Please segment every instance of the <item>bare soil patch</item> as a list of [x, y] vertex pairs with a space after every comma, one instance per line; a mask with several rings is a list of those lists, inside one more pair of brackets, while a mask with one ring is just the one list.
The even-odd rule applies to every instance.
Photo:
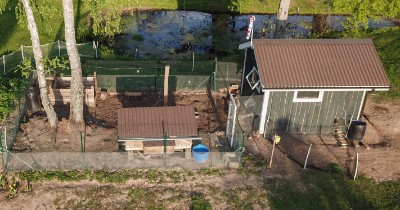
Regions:
[[[338, 145], [333, 133], [328, 135], [310, 134], [289, 134], [281, 135], [282, 139], [275, 149], [275, 154], [273, 160], [273, 170], [283, 170], [294, 175], [298, 169], [303, 167], [311, 144], [312, 144], [307, 165], [308, 168], [316, 168], [322, 170], [327, 170], [332, 164], [336, 164], [345, 170], [350, 177], [354, 176], [356, 166], [357, 152], [359, 157], [358, 175], [363, 175], [377, 181], [394, 180], [400, 179], [400, 147], [400, 102], [380, 103], [373, 102], [371, 98], [367, 97], [365, 106], [361, 120], [365, 121], [367, 125], [364, 141], [367, 146], [354, 142], [348, 142], [349, 146], [345, 148]], [[271, 159], [272, 141], [267, 139], [259, 138], [247, 139], [246, 146], [247, 152], [251, 154], [264, 159], [267, 165]], [[289, 165], [288, 160], [292, 161]]]
[[[163, 106], [161, 93], [148, 92], [139, 97], [128, 97], [121, 94], [116, 94], [108, 95], [105, 100], [98, 100], [95, 108], [86, 109], [85, 112], [86, 131], [81, 133], [77, 131], [72, 130], [68, 120], [69, 114], [69, 106], [57, 106], [55, 107], [59, 121], [58, 129], [55, 137], [50, 131], [47, 121], [45, 113], [41, 112], [36, 113], [21, 125], [20, 131], [17, 135], [13, 150], [20, 152], [28, 151], [37, 152], [51, 152], [55, 151], [62, 152], [79, 152], [81, 149], [81, 136], [84, 143], [86, 152], [114, 152], [119, 151], [117, 140], [118, 136], [117, 129], [118, 121], [117, 116], [117, 112], [119, 108]], [[226, 97], [223, 95], [215, 95], [211, 97], [204, 92], [196, 92], [192, 93], [186, 92], [178, 92], [169, 95], [168, 105], [173, 106], [193, 106], [195, 110], [199, 113], [198, 124], [199, 133], [213, 133], [217, 131], [224, 131], [226, 124]], [[213, 102], [217, 106], [212, 106]]]

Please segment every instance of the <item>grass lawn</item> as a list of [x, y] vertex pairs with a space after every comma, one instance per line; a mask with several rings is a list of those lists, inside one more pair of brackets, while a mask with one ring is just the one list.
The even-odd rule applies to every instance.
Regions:
[[390, 181], [378, 183], [366, 178], [360, 177], [354, 181], [340, 173], [330, 173], [314, 170], [302, 172], [301, 178], [289, 180], [278, 178], [272, 178], [265, 181], [265, 188], [269, 190], [269, 202], [272, 209], [400, 209], [400, 181]]
[[396, 101], [400, 100], [400, 34], [400, 27], [393, 27], [389, 28], [384, 28], [376, 30], [368, 31], [357, 34], [353, 34], [349, 32], [344, 31], [340, 32], [335, 31], [330, 33], [325, 34], [321, 37], [315, 37], [318, 38], [371, 38], [374, 44], [380, 58], [390, 83], [391, 87], [389, 91], [378, 92], [372, 93], [374, 100], [378, 102], [389, 101]]
[[384, 67], [390, 82], [391, 88], [388, 92], [381, 92], [374, 95], [374, 100], [379, 101], [394, 101], [400, 99], [400, 37], [400, 27], [395, 28], [377, 30], [366, 36], [372, 38], [379, 55]]
[[[265, 1], [267, 0], [240, 0], [234, 1], [212, 0], [165, 0], [161, 1], [137, 0], [138, 5], [134, 1], [128, 0], [118, 0], [119, 6], [133, 9], [137, 7], [141, 9], [154, 10], [189, 10], [226, 13], [230, 12], [233, 6], [238, 13], [263, 13], [276, 14], [279, 4], [279, 0]], [[7, 4], [4, 13], [0, 15], [0, 21], [2, 24], [0, 34], [0, 55], [9, 53], [16, 50], [22, 45], [31, 45], [30, 36], [26, 24], [18, 24], [14, 9], [18, 1], [16, 0], [11, 0]], [[42, 23], [42, 17], [35, 13], [40, 36], [40, 40], [42, 44], [53, 42], [59, 40], [64, 40], [64, 30], [61, 1], [52, 1], [53, 6], [53, 10], [57, 10], [56, 15], [51, 18], [50, 25], [46, 23]], [[328, 7], [322, 1], [312, 0], [292, 0], [290, 14], [323, 14], [329, 11]], [[89, 33], [87, 27], [87, 19], [90, 9], [84, 1], [74, 1], [75, 14], [77, 33], [78, 43], [83, 41], [85, 36]], [[333, 13], [344, 13], [341, 11], [330, 11]], [[38, 0], [39, 3], [44, 0]]]

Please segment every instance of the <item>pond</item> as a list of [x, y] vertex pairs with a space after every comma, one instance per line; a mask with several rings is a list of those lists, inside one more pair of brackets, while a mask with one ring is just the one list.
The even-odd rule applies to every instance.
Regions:
[[[246, 41], [246, 35], [249, 19], [251, 15], [239, 15], [235, 16], [224, 14], [213, 14], [189, 11], [155, 11], [153, 12], [139, 12], [122, 18], [121, 25], [121, 33], [115, 39], [115, 49], [118, 54], [137, 57], [154, 56], [162, 58], [165, 54], [176, 54], [184, 52], [193, 52], [197, 54], [205, 54], [209, 53], [223, 55], [233, 49], [237, 49], [239, 44]], [[289, 16], [286, 28], [282, 33], [276, 33], [276, 15], [254, 15], [256, 19], [254, 23], [254, 38], [309, 38], [312, 30], [319, 32], [329, 29], [338, 30], [343, 30], [342, 22], [346, 20], [346, 16], [339, 16], [317, 15], [312, 16], [296, 15]], [[383, 19], [381, 20], [370, 20], [369, 25], [371, 29], [396, 26], [395, 24], [388, 20]]]

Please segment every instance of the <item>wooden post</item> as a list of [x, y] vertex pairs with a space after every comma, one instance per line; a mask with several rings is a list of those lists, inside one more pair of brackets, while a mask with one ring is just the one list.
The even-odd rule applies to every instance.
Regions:
[[218, 63], [217, 58], [216, 56], [215, 59], [215, 64], [214, 79], [214, 90], [216, 93], [217, 89], [216, 83], [217, 77]]
[[168, 65], [166, 66], [165, 67], [164, 83], [164, 106], [167, 106], [168, 102], [168, 86], [169, 72], [170, 66]]
[[274, 154], [275, 146], [275, 145], [279, 143], [281, 139], [281, 137], [275, 134], [273, 138], [273, 146], [271, 154], [271, 160], [270, 158], [269, 168], [273, 167], [272, 166], [272, 162]]
[[274, 154], [275, 146], [276, 142], [275, 144], [275, 141], [273, 141], [273, 146], [271, 154], [271, 156], [269, 166], [270, 169], [272, 166], [272, 162]]

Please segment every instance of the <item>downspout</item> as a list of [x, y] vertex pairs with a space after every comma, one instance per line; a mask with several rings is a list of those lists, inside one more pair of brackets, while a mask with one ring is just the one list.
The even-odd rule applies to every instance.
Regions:
[[243, 89], [245, 74], [246, 71], [245, 71], [247, 56], [247, 50], [248, 50], [246, 47], [245, 51], [245, 55], [243, 67], [242, 79], [241, 84], [241, 88], [240, 92], [241, 94], [243, 93]]
[[262, 91], [264, 92], [262, 107], [260, 121], [259, 130], [259, 134], [264, 134], [266, 123], [267, 114], [268, 108], [268, 104], [270, 92], [271, 91], [263, 89]]

